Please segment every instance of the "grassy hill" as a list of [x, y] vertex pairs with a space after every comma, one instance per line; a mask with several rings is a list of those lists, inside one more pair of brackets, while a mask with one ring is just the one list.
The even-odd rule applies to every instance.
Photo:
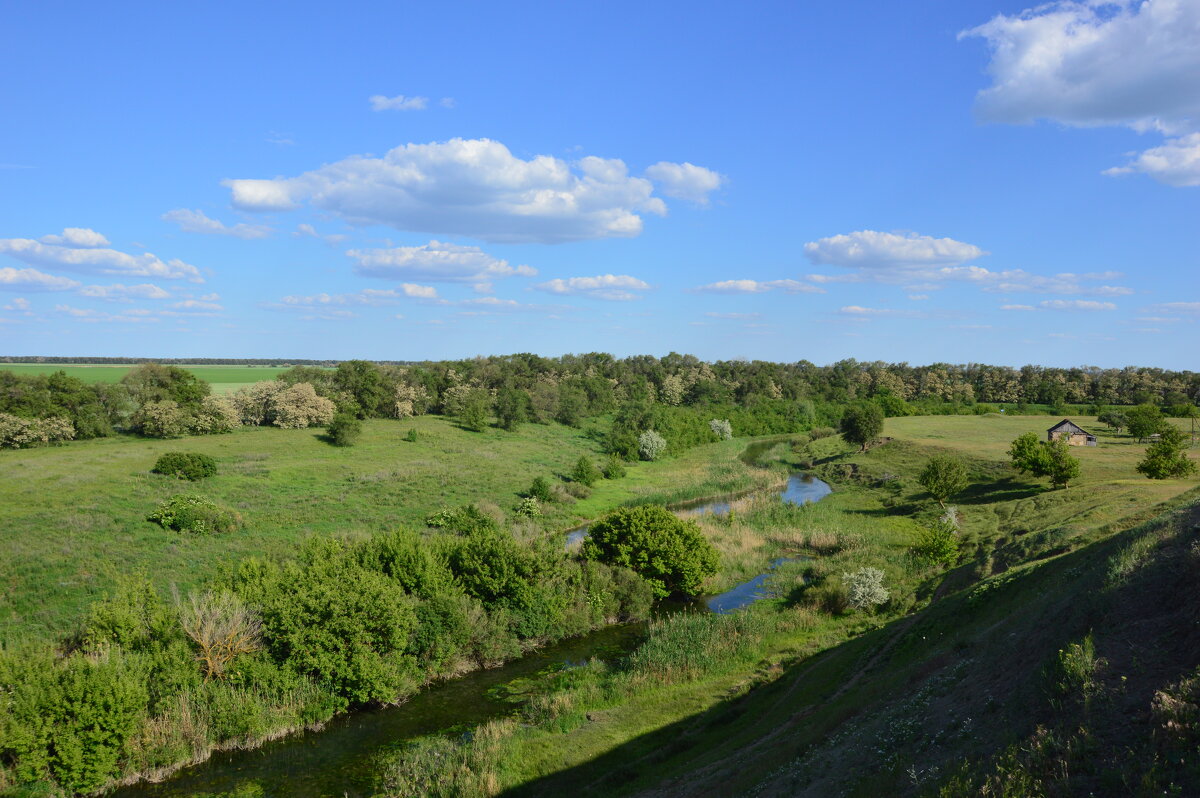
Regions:
[[[794, 530], [790, 537], [836, 571], [870, 561], [886, 569], [893, 600], [878, 613], [829, 611], [796, 569], [775, 581], [776, 600], [759, 602], [740, 619], [714, 620], [708, 636], [691, 621], [662, 623], [626, 665], [600, 665], [550, 677], [519, 718], [526, 726], [494, 725], [458, 749], [461, 763], [480, 777], [461, 794], [562, 795], [978, 795], [1197, 794], [1200, 790], [1200, 604], [1194, 587], [1200, 575], [1200, 480], [1150, 482], [1132, 471], [1144, 448], [1125, 438], [1102, 436], [1100, 447], [1073, 450], [1083, 461], [1081, 480], [1062, 491], [1009, 471], [1003, 453], [1016, 435], [1048, 426], [1045, 418], [929, 417], [888, 420], [890, 442], [859, 454], [831, 438], [797, 448], [793, 458], [836, 481], [836, 491], [819, 505], [791, 515], [791, 524], [857, 536], [853, 543], [824, 555], [811, 549], [811, 533]], [[904, 553], [920, 523], [941, 511], [915, 485], [915, 475], [928, 457], [948, 449], [967, 459], [975, 484], [957, 501], [964, 518], [962, 558], [948, 572], [925, 566]], [[422, 762], [420, 747], [393, 760], [383, 779], [393, 796]], [[759, 528], [763, 542], [788, 536], [758, 517], [735, 521]], [[641, 664], [658, 657], [658, 669]]]
[[[289, 369], [285, 367], [267, 366], [232, 366], [184, 365], [180, 367], [193, 373], [199, 378], [209, 383], [214, 394], [231, 393], [244, 385], [275, 378], [279, 374]], [[19, 375], [32, 375], [49, 374], [59, 371], [87, 383], [118, 383], [135, 365], [46, 364], [0, 364], [0, 370], [10, 371]]]

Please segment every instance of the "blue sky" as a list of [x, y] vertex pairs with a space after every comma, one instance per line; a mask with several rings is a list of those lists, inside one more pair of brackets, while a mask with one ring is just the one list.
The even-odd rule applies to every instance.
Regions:
[[515, 352], [693, 353], [704, 358], [933, 361], [1193, 368], [1200, 292], [1200, 0], [1050, 4], [925, 0], [915, 3], [345, 4], [318, 4], [6, 3], [0, 91], [0, 354], [421, 359]]

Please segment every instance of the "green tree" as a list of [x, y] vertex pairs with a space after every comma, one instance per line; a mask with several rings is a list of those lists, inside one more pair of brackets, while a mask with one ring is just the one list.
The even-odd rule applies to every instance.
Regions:
[[589, 457], [585, 456], [581, 456], [572, 470], [570, 476], [572, 480], [591, 488], [602, 476], [600, 471]]
[[1197, 472], [1197, 464], [1186, 456], [1189, 441], [1188, 436], [1176, 427], [1166, 424], [1160, 434], [1160, 438], [1147, 448], [1144, 459], [1137, 464], [1136, 470], [1151, 479], [1165, 479], [1185, 477]]
[[860, 445], [860, 451], [865, 451], [869, 444], [882, 433], [884, 418], [883, 410], [876, 404], [869, 402], [850, 406], [845, 409], [839, 427], [839, 431], [847, 442]]
[[1029, 473], [1036, 477], [1049, 477], [1054, 487], [1067, 487], [1070, 481], [1078, 477], [1080, 472], [1080, 460], [1070, 455], [1069, 443], [1063, 438], [1051, 442], [1040, 441], [1036, 433], [1031, 432], [1022, 435], [1012, 442], [1009, 452], [1012, 466], [1022, 473]]
[[1128, 426], [1129, 420], [1123, 411], [1109, 409], [1098, 415], [1098, 421], [1105, 424], [1115, 433], [1120, 433], [1120, 431]]
[[1127, 411], [1128, 426], [1130, 434], [1138, 438], [1139, 443], [1145, 439], [1159, 432], [1164, 426], [1164, 417], [1160, 408], [1151, 404], [1142, 404]]
[[548, 481], [543, 477], [539, 476], [534, 479], [530, 487], [526, 492], [527, 497], [536, 499], [541, 502], [548, 503], [553, 501], [553, 495]]
[[352, 360], [340, 363], [333, 376], [333, 383], [336, 388], [351, 397], [354, 402], [354, 408], [346, 408], [360, 418], [364, 418], [388, 415], [393, 403], [394, 389], [388, 382], [380, 367], [374, 363], [362, 360]]
[[918, 482], [943, 508], [947, 499], [965, 489], [968, 484], [967, 470], [964, 464], [956, 458], [945, 455], [934, 455], [928, 462], [918, 477]]
[[498, 392], [496, 400], [496, 412], [498, 426], [508, 431], [515, 431], [523, 423], [529, 420], [531, 409], [529, 395], [524, 391], [505, 386]]
[[1080, 471], [1080, 460], [1070, 455], [1070, 445], [1063, 437], [1054, 441], [1042, 443], [1047, 452], [1046, 461], [1046, 471], [1044, 475], [1049, 477], [1053, 486], [1057, 488], [1066, 488], [1069, 482], [1079, 477]]
[[716, 572], [719, 562], [719, 554], [703, 535], [695, 522], [682, 520], [663, 507], [653, 504], [615, 510], [590, 526], [588, 539], [584, 543], [582, 551], [585, 558], [630, 568], [649, 582], [657, 596], [664, 597], [674, 594], [695, 595], [699, 593], [703, 580]]
[[1027, 473], [1038, 477], [1045, 476], [1047, 467], [1046, 452], [1039, 437], [1036, 433], [1030, 432], [1021, 435], [1010, 444], [1009, 454], [1012, 467], [1022, 474]]
[[326, 428], [329, 438], [334, 445], [341, 447], [353, 446], [362, 431], [362, 421], [352, 413], [343, 411], [336, 414]]
[[471, 391], [463, 398], [458, 415], [458, 419], [462, 426], [470, 431], [483, 432], [487, 427], [488, 416], [491, 409], [490, 397], [485, 389], [476, 389]]

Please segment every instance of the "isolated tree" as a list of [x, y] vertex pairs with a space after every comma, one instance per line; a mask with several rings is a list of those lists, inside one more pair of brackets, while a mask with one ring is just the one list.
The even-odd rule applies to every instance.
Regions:
[[1047, 462], [1046, 453], [1041, 441], [1036, 433], [1030, 432], [1021, 435], [1010, 444], [1009, 454], [1012, 467], [1022, 474], [1027, 473], [1039, 477], [1046, 475]]
[[964, 464], [956, 458], [945, 455], [934, 455], [928, 462], [918, 477], [918, 482], [943, 508], [947, 499], [965, 489], [968, 484], [967, 470]]
[[703, 580], [716, 572], [719, 562], [718, 552], [703, 535], [694, 521], [680, 519], [662, 506], [644, 505], [615, 510], [590, 526], [589, 535], [582, 548], [583, 557], [632, 569], [648, 581], [657, 596], [664, 597], [674, 594], [695, 595], [699, 593]]
[[712, 419], [709, 423], [710, 428], [719, 440], [730, 440], [733, 436], [731, 422], [726, 419]]
[[362, 421], [352, 413], [344, 411], [336, 414], [327, 426], [326, 431], [333, 444], [342, 447], [353, 446], [362, 432]]
[[534, 479], [529, 489], [525, 492], [527, 497], [535, 498], [541, 502], [546, 503], [553, 501], [553, 495], [548, 481], [543, 477], [539, 476]]
[[884, 418], [883, 412], [877, 404], [868, 402], [850, 406], [845, 409], [839, 427], [839, 431], [847, 442], [860, 445], [860, 451], [865, 451], [869, 444], [882, 434]]
[[1046, 461], [1046, 471], [1044, 475], [1049, 477], [1053, 486], [1057, 488], [1066, 488], [1071, 480], [1077, 479], [1080, 473], [1080, 460], [1070, 455], [1069, 443], [1063, 437], [1054, 441], [1042, 443], [1047, 452]]
[[1197, 464], [1187, 457], [1186, 453], [1189, 443], [1189, 437], [1176, 427], [1168, 425], [1163, 427], [1160, 437], [1147, 448], [1144, 459], [1137, 464], [1136, 470], [1151, 479], [1166, 479], [1187, 477], [1197, 471]]
[[1127, 411], [1129, 433], [1138, 438], [1139, 443], [1151, 436], [1160, 432], [1164, 424], [1164, 417], [1160, 408], [1151, 404], [1142, 404]]

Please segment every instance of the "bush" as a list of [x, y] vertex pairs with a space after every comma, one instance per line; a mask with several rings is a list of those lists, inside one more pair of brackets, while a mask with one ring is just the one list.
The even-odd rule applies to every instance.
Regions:
[[603, 477], [610, 480], [622, 478], [626, 476], [626, 469], [620, 458], [610, 456], [606, 461], [602, 469]]
[[192, 420], [187, 411], [171, 400], [148, 402], [134, 415], [133, 422], [135, 429], [145, 436], [159, 438], [172, 438], [184, 436], [189, 430]]
[[352, 446], [361, 434], [362, 430], [362, 422], [353, 414], [345, 412], [340, 412], [332, 419], [326, 429], [328, 435], [334, 445], [344, 447]]
[[709, 423], [710, 428], [719, 440], [730, 440], [733, 436], [732, 427], [730, 421], [726, 419], [711, 419]]
[[41, 419], [24, 418], [6, 413], [0, 413], [0, 448], [26, 448], [40, 444], [61, 442], [75, 438], [75, 428], [66, 417], [52, 417]]
[[522, 499], [514, 509], [516, 515], [529, 518], [541, 516], [542, 512], [538, 498], [530, 496]]
[[151, 470], [154, 473], [172, 476], [191, 481], [197, 481], [215, 475], [217, 471], [216, 461], [210, 456], [199, 453], [177, 452], [169, 452], [160, 456]]
[[946, 523], [940, 522], [933, 526], [922, 529], [918, 534], [917, 544], [913, 548], [913, 553], [922, 558], [934, 563], [944, 565], [952, 565], [957, 558], [960, 543], [959, 538], [952, 526]]
[[222, 533], [235, 531], [241, 525], [241, 518], [236, 512], [222, 507], [208, 499], [198, 495], [174, 495], [161, 504], [147, 519], [169, 529], [196, 534]]
[[647, 430], [639, 435], [637, 440], [638, 446], [638, 452], [642, 459], [650, 461], [658, 459], [667, 449], [667, 442], [660, 434], [652, 430]]
[[944, 506], [945, 500], [967, 488], [968, 480], [966, 468], [962, 462], [956, 458], [946, 455], [934, 455], [928, 462], [918, 477], [918, 481], [934, 499]]
[[837, 434], [837, 432], [834, 428], [825, 426], [818, 426], [820, 427], [815, 427], [809, 431], [808, 436], [810, 441], [815, 441], [833, 436]]
[[526, 492], [527, 496], [544, 503], [553, 502], [553, 496], [549, 482], [544, 478], [539, 476], [534, 479], [530, 487]]
[[1183, 478], [1196, 472], [1197, 468], [1196, 463], [1187, 457], [1186, 450], [1189, 444], [1188, 437], [1175, 426], [1164, 425], [1159, 439], [1147, 447], [1144, 459], [1137, 464], [1136, 470], [1151, 479]]
[[695, 522], [682, 520], [662, 506], [646, 505], [640, 507], [620, 508], [591, 525], [582, 550], [583, 557], [629, 568], [648, 581], [658, 596], [665, 597], [674, 594], [697, 595], [703, 580], [716, 572], [719, 561], [718, 553], [703, 535]]
[[418, 434], [416, 428], [410, 428], [403, 439], [408, 442], [414, 443], [418, 441]]
[[591, 487], [600, 479], [602, 475], [591, 459], [586, 456], [581, 456], [570, 474], [572, 480], [587, 487]]
[[884, 573], [880, 569], [869, 567], [864, 567], [852, 573], [846, 573], [842, 575], [847, 592], [848, 605], [856, 609], [868, 609], [887, 602], [890, 597], [889, 591], [883, 586]]

